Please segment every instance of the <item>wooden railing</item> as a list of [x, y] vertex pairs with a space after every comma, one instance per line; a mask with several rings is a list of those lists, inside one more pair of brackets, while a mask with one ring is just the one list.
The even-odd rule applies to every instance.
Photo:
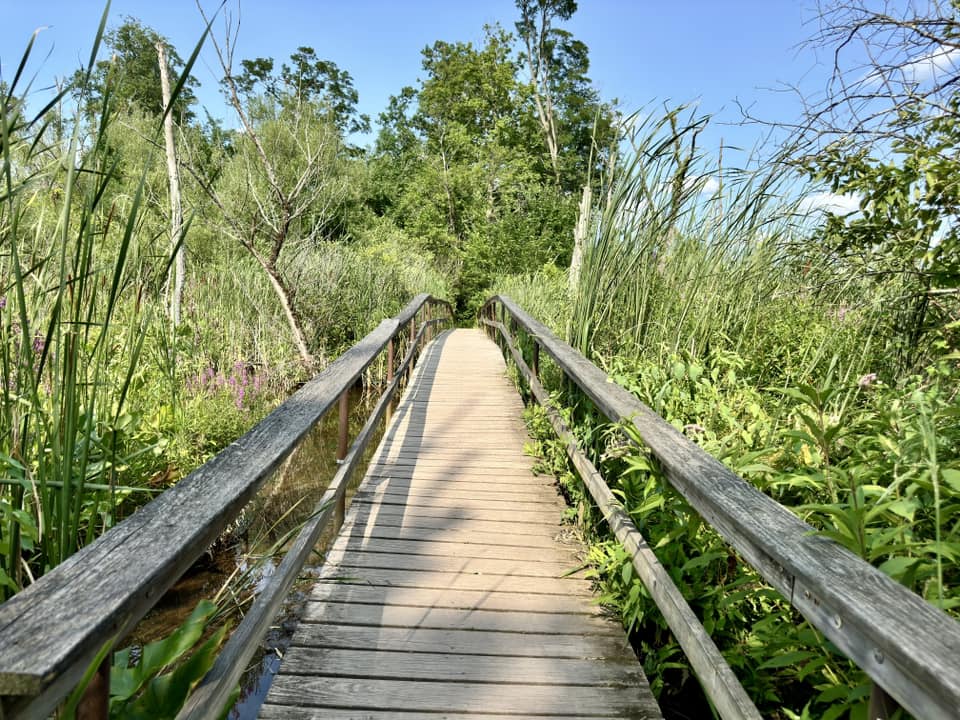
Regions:
[[[383, 322], [242, 437], [173, 487], [0, 606], [0, 717], [47, 718], [99, 658], [104, 658], [84, 700], [87, 716], [105, 716], [109, 681], [109, 653], [214, 541], [331, 407], [339, 401], [340, 425], [338, 448], [339, 468], [311, 518], [290, 545], [281, 564], [224, 647], [215, 664], [177, 718], [220, 718], [226, 701], [321, 534], [333, 518], [337, 528], [343, 520], [347, 485], [405, 375], [410, 371], [420, 346], [433, 335], [438, 324], [452, 322], [452, 308], [444, 301], [420, 294], [397, 316]], [[347, 395], [364, 371], [386, 349], [387, 387], [352, 445], [347, 447]], [[405, 355], [394, 369], [400, 344], [407, 346]]]
[[[567, 379], [576, 385], [611, 423], [632, 423], [670, 483], [692, 507], [818, 630], [874, 680], [869, 718], [885, 718], [894, 706], [891, 697], [918, 719], [944, 720], [960, 718], [960, 623], [834, 542], [816, 533], [814, 529], [721, 464], [620, 386], [608, 381], [607, 375], [505, 296], [494, 296], [480, 309], [480, 324], [500, 337], [538, 402], [543, 405], [570, 458], [613, 531], [631, 555], [634, 568], [662, 612], [712, 703], [724, 719], [760, 717], [713, 643], [593, 464], [588, 460], [554, 408], [539, 379], [540, 353], [546, 352]], [[519, 334], [526, 336], [527, 355], [520, 349]]]

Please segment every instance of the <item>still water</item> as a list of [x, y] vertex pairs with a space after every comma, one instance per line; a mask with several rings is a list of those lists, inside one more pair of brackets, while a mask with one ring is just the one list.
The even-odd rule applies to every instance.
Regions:
[[[166, 636], [183, 622], [200, 600], [219, 597], [221, 606], [230, 611], [224, 619], [235, 627], [259, 590], [266, 584], [282, 558], [283, 545], [295, 535], [304, 521], [310, 517], [336, 471], [338, 412], [335, 404], [273, 477], [267, 480], [237, 520], [163, 598], [122, 645], [141, 645]], [[329, 531], [321, 539], [284, 606], [243, 678], [239, 698], [228, 716], [232, 720], [251, 720], [255, 718], [291, 637], [299, 611], [310, 589], [310, 577], [322, 561], [322, 553], [334, 536]], [[376, 401], [357, 389], [350, 396], [350, 435], [351, 441], [363, 426]], [[373, 454], [383, 431], [383, 422], [367, 448], [365, 461]], [[363, 475], [364, 462], [355, 473], [348, 491], [348, 502]]]

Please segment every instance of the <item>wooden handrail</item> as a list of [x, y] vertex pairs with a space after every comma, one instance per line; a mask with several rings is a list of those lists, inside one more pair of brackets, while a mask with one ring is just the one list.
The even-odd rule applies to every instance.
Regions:
[[482, 324], [499, 331], [517, 367], [526, 380], [533, 395], [545, 410], [548, 420], [563, 443], [567, 454], [617, 539], [630, 553], [633, 566], [663, 615], [685, 653], [707, 696], [724, 720], [761, 720], [761, 716], [730, 667], [690, 607], [629, 516], [616, 500], [600, 473], [580, 448], [576, 439], [554, 406], [548, 393], [539, 381], [537, 372], [527, 365], [511, 333], [503, 323], [481, 318]]
[[[418, 312], [427, 304], [444, 306], [453, 319], [449, 304], [422, 293], [413, 299], [397, 317], [385, 321], [316, 376], [247, 433], [174, 486], [0, 606], [0, 717], [46, 717], [78, 682], [100, 651], [124, 638], [163, 595], [241, 511], [265, 480], [277, 469], [324, 414], [354, 385], [361, 374], [407, 325], [413, 339]], [[403, 374], [397, 373], [391, 388]]]
[[699, 447], [623, 388], [608, 381], [607, 375], [505, 296], [493, 296], [479, 311], [492, 324], [497, 305], [512, 327], [520, 327], [540, 351], [546, 353], [612, 423], [632, 423], [671, 484], [695, 510], [815, 627], [915, 717], [936, 720], [956, 718], [960, 702], [960, 623], [836, 543], [822, 536], [783, 506], [754, 488]]

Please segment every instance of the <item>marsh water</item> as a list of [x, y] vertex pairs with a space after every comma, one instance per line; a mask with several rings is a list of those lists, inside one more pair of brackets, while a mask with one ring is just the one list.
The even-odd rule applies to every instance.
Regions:
[[[294, 536], [304, 521], [310, 517], [337, 470], [336, 456], [338, 427], [338, 413], [335, 405], [307, 436], [280, 469], [267, 480], [239, 517], [221, 537], [164, 596], [138, 626], [124, 644], [139, 646], [166, 636], [183, 622], [201, 600], [219, 597], [221, 606], [228, 611], [226, 620], [236, 626], [256, 595], [267, 582], [282, 558], [284, 544]], [[322, 561], [322, 553], [334, 536], [328, 531], [322, 537], [295, 587], [244, 675], [239, 698], [228, 716], [232, 720], [246, 720], [255, 718], [290, 640], [299, 612], [311, 585], [309, 578]], [[356, 388], [349, 397], [349, 435], [352, 440], [363, 426], [376, 400]], [[363, 476], [364, 461], [352, 479], [348, 492], [348, 502]], [[383, 431], [382, 421], [366, 452], [366, 460], [375, 450]]]

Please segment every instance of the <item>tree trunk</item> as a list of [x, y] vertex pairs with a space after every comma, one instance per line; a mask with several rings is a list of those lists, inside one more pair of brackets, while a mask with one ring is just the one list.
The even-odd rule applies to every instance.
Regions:
[[173, 113], [171, 106], [171, 93], [165, 49], [162, 42], [156, 43], [160, 73], [162, 97], [165, 115], [164, 120], [164, 132], [167, 167], [170, 190], [171, 218], [171, 245], [176, 258], [172, 268], [174, 273], [169, 312], [174, 328], [180, 323], [181, 308], [186, 269], [185, 264], [185, 249], [183, 245], [183, 218], [180, 193], [179, 174], [174, 137]]
[[259, 253], [251, 252], [267, 275], [280, 303], [304, 367], [311, 372], [315, 367], [315, 360], [308, 348], [304, 333], [299, 319], [293, 308], [291, 293], [281, 278], [275, 267], [268, 263]]
[[584, 185], [579, 208], [578, 220], [574, 229], [574, 244], [569, 273], [569, 286], [571, 293], [575, 292], [578, 285], [583, 259], [583, 251], [590, 228], [590, 217], [592, 201], [592, 192], [589, 184]]

